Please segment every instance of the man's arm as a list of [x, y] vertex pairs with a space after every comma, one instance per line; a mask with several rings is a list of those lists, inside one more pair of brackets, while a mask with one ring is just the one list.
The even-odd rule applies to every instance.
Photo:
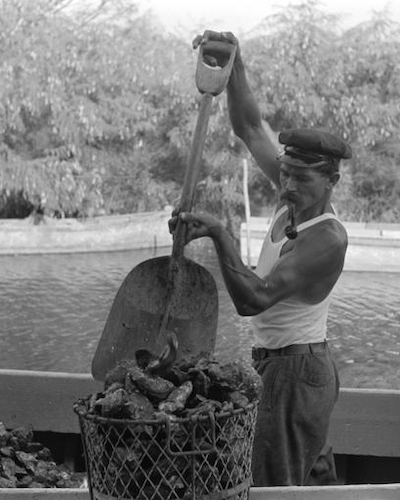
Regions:
[[[240, 52], [238, 41], [232, 33], [228, 32], [218, 32], [207, 30], [201, 35], [197, 36], [193, 42], [193, 47], [196, 48], [203, 43], [205, 52], [207, 51], [207, 41], [214, 41], [231, 43], [237, 46], [235, 59], [230, 79], [227, 86], [228, 104], [229, 114], [233, 129], [236, 135], [243, 140], [252, 155], [262, 170], [274, 184], [278, 187], [280, 186], [279, 177], [279, 163], [276, 159], [277, 153], [277, 149], [273, 141], [269, 136], [263, 125], [260, 112], [247, 80], [244, 66]], [[209, 54], [212, 55], [212, 44], [210, 44]], [[218, 58], [222, 54], [215, 54]]]
[[235, 59], [235, 62], [227, 88], [229, 114], [233, 129], [235, 133], [246, 145], [255, 160], [263, 171], [268, 177], [278, 188], [280, 187], [279, 174], [279, 162], [276, 158], [277, 154], [276, 148], [266, 131], [263, 125], [259, 108], [248, 83], [243, 62], [239, 51]]
[[245, 266], [237, 253], [228, 233], [224, 227], [213, 217], [207, 214], [195, 214], [186, 212], [179, 215], [188, 225], [187, 237], [188, 241], [206, 236], [212, 237], [216, 249], [224, 282], [238, 313], [243, 316], [250, 316], [258, 314], [271, 307], [278, 302], [296, 294], [304, 302], [315, 303], [323, 299], [333, 286], [343, 266], [344, 255], [347, 243], [345, 233], [339, 232], [334, 224], [326, 223], [316, 231], [301, 232], [296, 240], [295, 246], [281, 257], [267, 276], [261, 278]]

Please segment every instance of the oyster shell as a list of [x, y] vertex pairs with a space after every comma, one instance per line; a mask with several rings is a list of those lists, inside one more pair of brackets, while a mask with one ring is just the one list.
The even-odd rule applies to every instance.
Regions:
[[168, 413], [173, 413], [180, 410], [184, 409], [187, 401], [193, 390], [193, 385], [189, 380], [177, 388], [172, 391], [168, 396], [166, 400], [161, 402], [158, 407], [160, 411]]

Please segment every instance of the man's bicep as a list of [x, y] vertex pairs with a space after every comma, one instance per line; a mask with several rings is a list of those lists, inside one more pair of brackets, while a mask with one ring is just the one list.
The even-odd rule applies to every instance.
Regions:
[[268, 275], [263, 278], [266, 284], [268, 299], [270, 306], [293, 295], [300, 294], [308, 294], [317, 285], [329, 285], [342, 269], [346, 247], [346, 238], [338, 238], [333, 232], [321, 230], [308, 234], [307, 238], [299, 234], [299, 240], [294, 248], [280, 257]]
[[327, 255], [323, 256], [317, 251], [313, 251], [312, 247], [307, 249], [294, 250], [282, 256], [265, 279], [270, 292], [275, 301], [283, 300], [293, 295], [302, 293], [332, 273], [336, 266], [330, 261]]
[[334, 273], [338, 271], [343, 265], [345, 251], [345, 247], [339, 240], [332, 238], [326, 238], [321, 234], [316, 236], [316, 240], [310, 240], [308, 245], [300, 245], [298, 250], [293, 253], [294, 260], [290, 265], [296, 268], [296, 279], [300, 280], [299, 287], [301, 282], [305, 283], [305, 287], [312, 285], [319, 281], [327, 279]]

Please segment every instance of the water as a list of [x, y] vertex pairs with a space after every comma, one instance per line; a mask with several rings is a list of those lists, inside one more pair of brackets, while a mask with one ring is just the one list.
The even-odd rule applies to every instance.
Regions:
[[[154, 256], [146, 250], [108, 253], [30, 256], [0, 256], [0, 368], [88, 373], [94, 353], [115, 294], [128, 272], [140, 262]], [[328, 327], [332, 351], [337, 362], [343, 387], [400, 388], [400, 314], [399, 310], [400, 288], [399, 274], [390, 273], [344, 272], [334, 291]], [[222, 362], [240, 356], [249, 358], [249, 319], [237, 315], [224, 288], [214, 251], [210, 245], [190, 247], [186, 254], [211, 271], [215, 278], [219, 291], [219, 325], [216, 349], [216, 354]], [[159, 254], [170, 254], [168, 249]]]

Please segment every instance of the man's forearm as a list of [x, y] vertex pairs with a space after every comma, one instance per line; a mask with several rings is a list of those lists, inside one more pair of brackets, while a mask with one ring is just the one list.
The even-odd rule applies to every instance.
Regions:
[[248, 83], [243, 62], [240, 57], [235, 63], [227, 88], [228, 104], [229, 115], [235, 134], [245, 142], [247, 137], [247, 130], [261, 126], [261, 115], [257, 103]]
[[260, 312], [260, 305], [256, 303], [257, 291], [265, 288], [265, 283], [254, 273], [244, 265], [236, 250], [230, 237], [226, 230], [221, 228], [212, 238], [218, 257], [221, 270], [226, 287], [239, 314], [244, 315], [253, 315]]

